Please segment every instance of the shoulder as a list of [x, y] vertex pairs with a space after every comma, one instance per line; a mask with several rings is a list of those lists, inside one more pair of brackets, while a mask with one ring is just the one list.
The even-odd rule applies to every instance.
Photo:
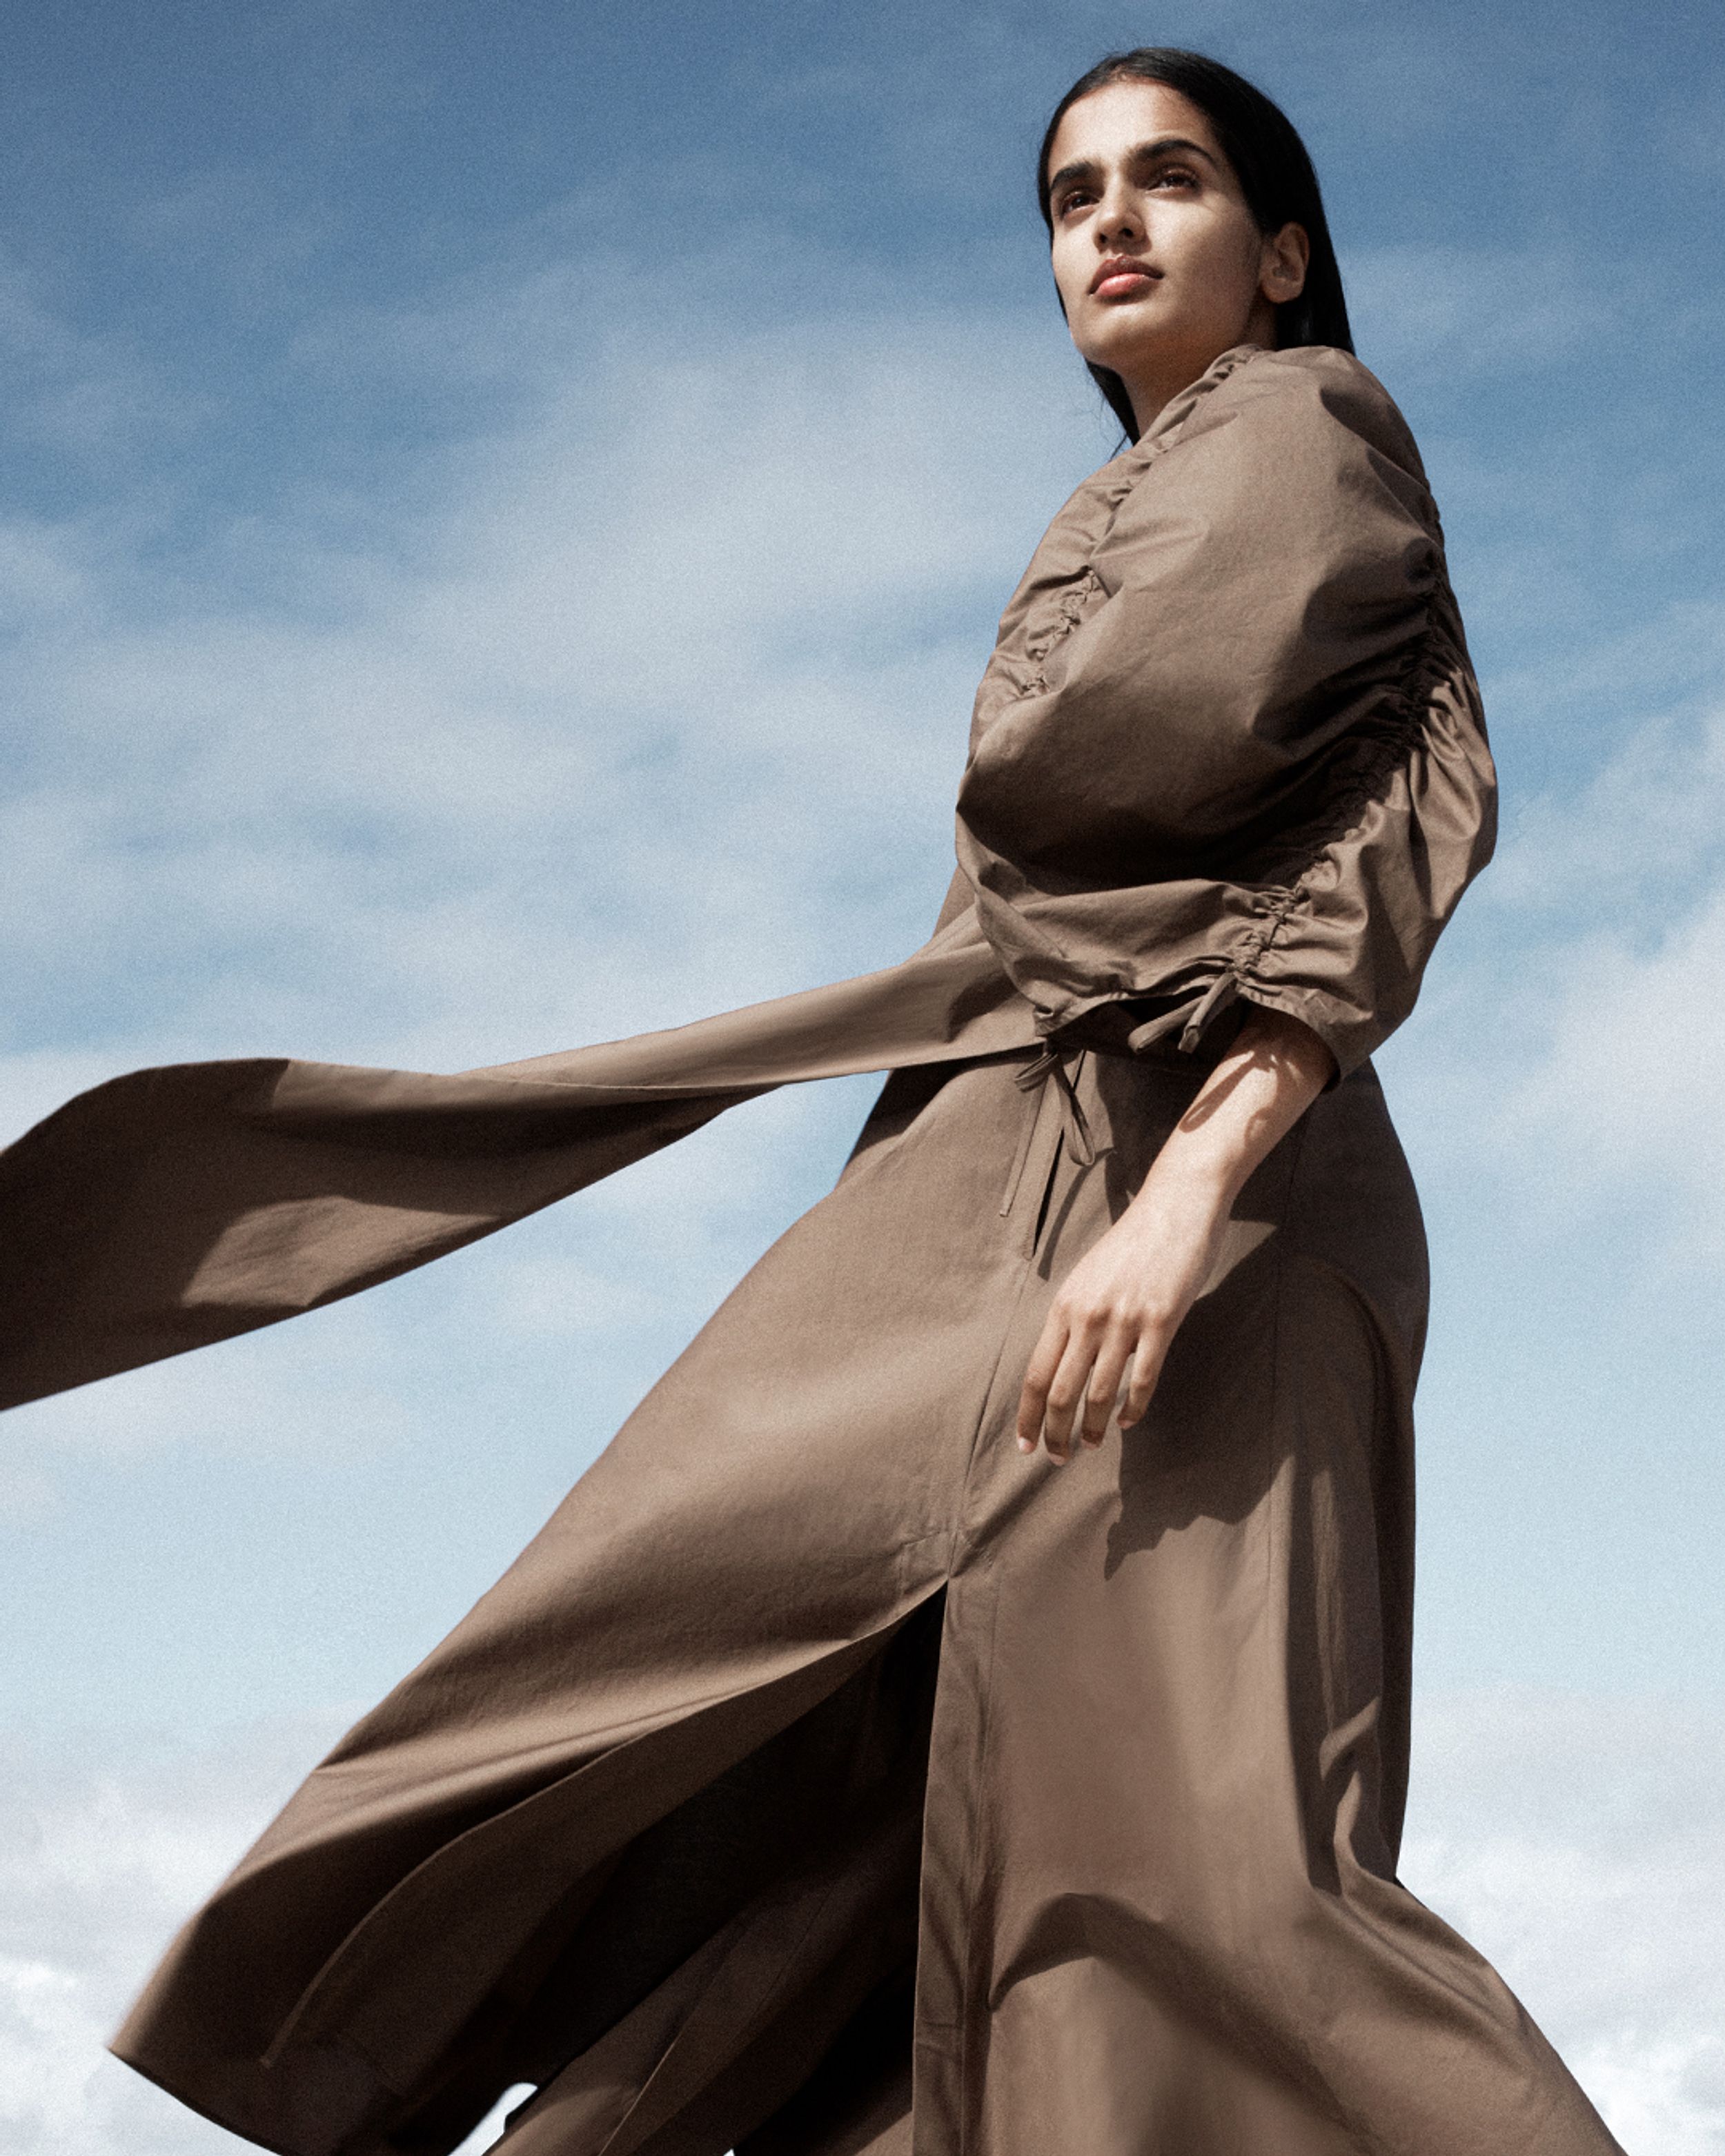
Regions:
[[1359, 360], [1333, 346], [1309, 346], [1273, 351], [1248, 345], [1223, 356], [1204, 377], [1169, 406], [1131, 454], [1142, 483], [1135, 487], [1147, 512], [1157, 496], [1169, 513], [1179, 507], [1214, 524], [1235, 514], [1255, 523], [1268, 516], [1294, 526], [1377, 513], [1419, 528], [1435, 542], [1441, 529], [1414, 437], [1385, 387]]
[[1303, 346], [1274, 351], [1250, 346], [1223, 357], [1205, 377], [1173, 404], [1140, 446], [1149, 454], [1192, 449], [1204, 442], [1230, 453], [1255, 458], [1273, 446], [1278, 461], [1324, 463], [1351, 460], [1363, 452], [1425, 489], [1426, 475], [1410, 429], [1383, 382], [1353, 354], [1328, 346]]
[[1260, 353], [1255, 370], [1261, 393], [1290, 415], [1299, 413], [1304, 424], [1320, 429], [1335, 428], [1356, 438], [1424, 484], [1426, 475], [1409, 424], [1383, 382], [1353, 354], [1332, 346], [1308, 346]]

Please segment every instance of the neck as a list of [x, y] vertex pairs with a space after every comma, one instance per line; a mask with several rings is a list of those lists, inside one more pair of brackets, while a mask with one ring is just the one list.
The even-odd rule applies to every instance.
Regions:
[[1272, 350], [1276, 343], [1276, 318], [1274, 305], [1260, 295], [1238, 335], [1206, 352], [1188, 349], [1148, 354], [1142, 368], [1117, 368], [1127, 393], [1140, 434], [1148, 430], [1166, 405], [1208, 371], [1222, 352], [1247, 341]]

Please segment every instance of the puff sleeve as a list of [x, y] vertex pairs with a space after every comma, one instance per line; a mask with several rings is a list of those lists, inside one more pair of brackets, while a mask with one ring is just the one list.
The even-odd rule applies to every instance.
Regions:
[[1169, 1038], [1196, 1049], [1219, 1014], [1240, 999], [1298, 1017], [1325, 1041], [1345, 1075], [1408, 1014], [1436, 937], [1494, 841], [1496, 783], [1477, 690], [1445, 566], [1440, 526], [1412, 439], [1384, 388], [1351, 356], [1322, 346], [1273, 352], [1247, 346], [1225, 356], [1139, 443], [1081, 488], [1053, 525], [1009, 609], [978, 700], [958, 806], [958, 851], [984, 932], [1046, 1034], [1109, 1021], [1134, 1049]]

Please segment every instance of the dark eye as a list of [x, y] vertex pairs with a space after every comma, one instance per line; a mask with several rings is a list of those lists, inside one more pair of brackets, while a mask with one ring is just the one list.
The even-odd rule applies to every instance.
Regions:
[[1075, 187], [1063, 193], [1057, 203], [1056, 214], [1062, 217], [1075, 207], [1081, 206], [1094, 198], [1090, 191]]
[[1192, 168], [1177, 166], [1168, 166], [1159, 169], [1152, 178], [1149, 185], [1158, 187], [1170, 186], [1179, 187], [1196, 187], [1199, 183], [1199, 176]]

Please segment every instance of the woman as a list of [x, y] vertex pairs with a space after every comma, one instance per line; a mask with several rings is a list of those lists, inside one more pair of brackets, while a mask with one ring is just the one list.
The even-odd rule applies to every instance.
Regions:
[[1039, 168], [1060, 304], [1131, 442], [1058, 515], [1001, 623], [959, 800], [959, 873], [931, 943], [891, 972], [663, 1034], [451, 1080], [264, 1063], [140, 1075], [85, 1096], [15, 1147], [4, 1168], [21, 1321], [6, 1364], [11, 1398], [31, 1397], [353, 1291], [561, 1195], [769, 1085], [850, 1069], [893, 1071], [837, 1188], [765, 1257], [476, 1610], [326, 1759], [179, 1940], [116, 2043], [121, 2056], [238, 2133], [295, 2156], [450, 2150], [511, 2083], [533, 2084], [506, 2137], [514, 2156], [1592, 2156], [1617, 2145], [1499, 1979], [1394, 1878], [1408, 1749], [1412, 1394], [1426, 1293], [1417, 1204], [1368, 1056], [1409, 1008], [1435, 937], [1490, 848], [1492, 774], [1430, 495], [1399, 415], [1356, 360], [1315, 177], [1286, 119], [1239, 77], [1192, 55], [1148, 50], [1105, 60], [1062, 100]]

